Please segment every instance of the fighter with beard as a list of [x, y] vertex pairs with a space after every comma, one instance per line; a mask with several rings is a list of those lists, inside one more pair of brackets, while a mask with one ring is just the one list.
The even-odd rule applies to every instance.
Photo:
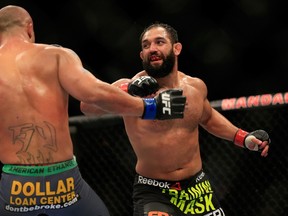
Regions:
[[[165, 89], [180, 88], [186, 97], [186, 105], [183, 119], [178, 119], [162, 121], [155, 120], [147, 121], [135, 117], [123, 116], [126, 132], [137, 157], [136, 173], [133, 189], [134, 216], [156, 216], [219, 215], [225, 215], [215, 195], [214, 188], [203, 169], [199, 143], [199, 125], [210, 133], [220, 138], [230, 141], [237, 146], [257, 152], [263, 157], [267, 157], [270, 141], [269, 136], [264, 130], [257, 130], [249, 133], [237, 127], [221, 114], [212, 108], [207, 98], [207, 86], [201, 79], [189, 76], [178, 70], [178, 57], [181, 52], [182, 46], [178, 39], [177, 31], [169, 25], [161, 23], [155, 23], [145, 28], [140, 37], [141, 49], [140, 54], [144, 70], [138, 73], [131, 79], [121, 79], [112, 83], [132, 95], [152, 97]], [[81, 102], [81, 110], [86, 115], [99, 115], [105, 112], [96, 107]]]

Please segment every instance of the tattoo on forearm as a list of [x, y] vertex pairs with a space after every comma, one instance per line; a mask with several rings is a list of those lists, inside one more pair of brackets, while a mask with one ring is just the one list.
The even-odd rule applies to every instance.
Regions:
[[31, 123], [27, 123], [20, 125], [12, 126], [8, 129], [12, 131], [12, 144], [20, 144], [21, 148], [17, 153], [19, 159], [19, 163], [29, 163], [33, 164], [42, 163], [49, 163], [53, 162], [53, 152], [57, 152], [56, 131], [54, 126], [48, 122], [44, 121], [42, 126]]

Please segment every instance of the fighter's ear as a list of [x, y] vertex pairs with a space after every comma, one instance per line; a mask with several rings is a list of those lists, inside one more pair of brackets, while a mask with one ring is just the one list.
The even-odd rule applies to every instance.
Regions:
[[27, 26], [27, 32], [31, 42], [35, 42], [35, 36], [33, 24], [32, 22], [29, 22]]
[[179, 42], [178, 42], [174, 44], [174, 53], [175, 55], [179, 55], [181, 52], [182, 48], [182, 44]]

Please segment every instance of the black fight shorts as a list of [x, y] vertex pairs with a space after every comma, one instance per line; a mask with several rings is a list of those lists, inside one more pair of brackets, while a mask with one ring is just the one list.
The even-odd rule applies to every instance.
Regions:
[[3, 165], [2, 174], [0, 182], [0, 216], [77, 216], [81, 215], [90, 216], [109, 216], [108, 210], [100, 198], [84, 180], [81, 176], [75, 157], [71, 160], [47, 166], [29, 166]]
[[194, 176], [188, 179], [180, 181], [168, 181], [156, 179], [152, 179], [136, 174], [133, 189], [133, 194], [134, 216], [189, 216], [193, 215], [202, 216], [224, 216], [225, 214], [220, 205], [216, 197], [211, 184], [206, 174], [202, 170]]

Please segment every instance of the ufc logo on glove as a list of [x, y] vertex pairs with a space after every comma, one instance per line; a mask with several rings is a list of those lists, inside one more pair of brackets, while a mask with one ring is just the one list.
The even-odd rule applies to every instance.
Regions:
[[165, 105], [162, 107], [162, 112], [163, 114], [168, 113], [166, 114], [171, 115], [171, 108], [170, 95], [166, 93], [164, 93], [161, 95], [162, 103], [163, 104]]
[[135, 82], [131, 82], [135, 85], [136, 84], [140, 85], [144, 80], [145, 82], [148, 78], [152, 79], [150, 77], [146, 76], [142, 76], [137, 79], [133, 81]]
[[186, 101], [186, 97], [182, 95], [183, 91], [180, 89], [170, 89], [162, 92], [157, 96], [153, 98], [142, 98], [145, 106], [144, 107], [144, 111], [142, 117], [142, 119], [159, 119], [163, 120], [166, 119], [170, 119], [183, 118], [184, 114], [184, 110]]

